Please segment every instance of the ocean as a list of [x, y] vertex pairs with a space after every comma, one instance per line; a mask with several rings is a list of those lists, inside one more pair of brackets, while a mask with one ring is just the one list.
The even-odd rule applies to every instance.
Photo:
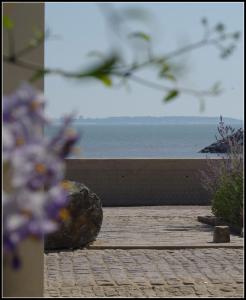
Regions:
[[[70, 155], [70, 158], [206, 158], [207, 154], [201, 153], [197, 153], [203, 148], [215, 142], [215, 134], [217, 134], [217, 129], [216, 125], [206, 124], [197, 124], [161, 125], [155, 124], [147, 125], [133, 124], [135, 125], [126, 124], [122, 125], [118, 124], [113, 125], [111, 124], [85, 124], [81, 125], [72, 125], [79, 133], [81, 137], [77, 145], [80, 149], [78, 153]], [[45, 130], [45, 135], [52, 136], [57, 130], [59, 125], [53, 125]], [[239, 129], [239, 125], [234, 127]]]

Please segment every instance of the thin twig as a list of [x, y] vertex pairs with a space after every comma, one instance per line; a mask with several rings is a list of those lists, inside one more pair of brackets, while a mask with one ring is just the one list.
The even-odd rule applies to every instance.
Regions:
[[[131, 75], [129, 78], [129, 80], [131, 80], [147, 87], [159, 90], [168, 92], [172, 90], [173, 90], [173, 88], [162, 85], [155, 82], [150, 81], [143, 78], [135, 75]], [[178, 87], [174, 88], [182, 92], [196, 96], [214, 96], [214, 93], [208, 90], [209, 91], [200, 91], [192, 89], [190, 89], [182, 87]]]
[[[3, 55], [4, 62], [5, 61], [11, 63], [17, 66], [21, 67], [37, 72], [42, 72], [46, 74], [55, 74], [66, 77], [74, 78], [78, 78], [78, 74], [80, 78], [85, 77], [91, 77], [92, 75], [87, 73], [87, 74], [82, 75], [75, 72], [71, 72], [65, 71], [61, 69], [56, 68], [58, 69], [43, 68], [39, 65], [29, 62], [18, 59], [11, 60], [11, 57], [9, 57], [5, 55]], [[132, 74], [127, 78], [138, 83], [145, 86], [163, 91], [167, 91], [167, 92], [173, 89], [172, 87], [168, 87], [145, 79], [140, 77], [133, 74]], [[177, 89], [182, 92], [194, 95], [195, 96], [212, 96], [215, 94], [210, 91], [199, 91], [197, 90], [180, 87], [179, 87], [175, 89]], [[111, 74], [118, 77], [125, 78], [126, 78], [125, 73], [126, 72], [120, 72], [112, 71]], [[107, 73], [106, 71], [105, 74]]]
[[10, 55], [12, 58], [15, 54], [15, 42], [12, 30], [8, 30], [8, 35], [9, 51]]
[[153, 58], [143, 62], [139, 64], [134, 64], [126, 66], [118, 67], [117, 66], [113, 69], [119, 70], [119, 68], [125, 68], [128, 72], [132, 72], [148, 66], [148, 65], [160, 63], [165, 61], [166, 62], [178, 56], [202, 47], [206, 45], [213, 45], [217, 47], [218, 47], [218, 40], [213, 38], [214, 39], [203, 39], [199, 41], [192, 44], [187, 45], [179, 49], [170, 52], [163, 56], [158, 58], [156, 57]]

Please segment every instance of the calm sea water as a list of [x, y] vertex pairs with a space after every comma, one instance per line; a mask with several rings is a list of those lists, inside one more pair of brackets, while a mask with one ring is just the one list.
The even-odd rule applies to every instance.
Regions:
[[[175, 158], [193, 158], [206, 157], [206, 154], [197, 153], [198, 151], [214, 142], [217, 131], [216, 125], [202, 125], [197, 125], [77, 125], [73, 127], [81, 134], [81, 138], [77, 146], [80, 146], [80, 154], [73, 155], [69, 157], [77, 158], [81, 157], [86, 158]], [[45, 132], [48, 136], [52, 136], [57, 130], [57, 124], [45, 130]]]

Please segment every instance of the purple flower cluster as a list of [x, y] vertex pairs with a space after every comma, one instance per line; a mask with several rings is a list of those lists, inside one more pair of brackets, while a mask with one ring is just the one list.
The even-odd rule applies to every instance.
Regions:
[[44, 114], [44, 106], [45, 102], [42, 94], [39, 93], [28, 84], [23, 84], [16, 93], [3, 97], [3, 163], [4, 167], [3, 196], [3, 232], [4, 250], [13, 254], [13, 264], [18, 265], [18, 260], [16, 256], [19, 244], [24, 238], [31, 237], [40, 238], [45, 234], [56, 230], [63, 217], [68, 216], [64, 209], [67, 203], [67, 186], [63, 184], [64, 174], [64, 159], [70, 152], [78, 137], [77, 133], [68, 128], [72, 118], [71, 116], [66, 118], [58, 133], [51, 139], [46, 138], [43, 133], [45, 125], [49, 123]]

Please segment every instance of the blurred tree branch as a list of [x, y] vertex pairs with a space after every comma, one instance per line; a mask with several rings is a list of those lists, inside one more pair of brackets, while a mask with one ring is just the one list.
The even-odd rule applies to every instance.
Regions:
[[[107, 86], [118, 86], [113, 84], [112, 78], [116, 77], [121, 79], [124, 84], [128, 81], [132, 81], [147, 87], [163, 91], [165, 92], [164, 101], [167, 102], [171, 101], [182, 93], [189, 94], [198, 98], [203, 102], [205, 97], [218, 95], [221, 91], [219, 84], [215, 83], [212, 87], [206, 90], [198, 90], [181, 87], [177, 84], [177, 79], [173, 73], [171, 60], [179, 56], [203, 47], [212, 46], [218, 50], [221, 58], [226, 58], [233, 53], [237, 41], [240, 37], [240, 32], [226, 32], [224, 24], [220, 23], [211, 28], [204, 17], [201, 21], [204, 31], [204, 35], [198, 42], [191, 43], [160, 56], [153, 55], [151, 36], [143, 32], [131, 32], [128, 36], [129, 39], [142, 42], [148, 51], [147, 59], [140, 62], [133, 61], [129, 64], [123, 63], [119, 53], [112, 53], [108, 55], [97, 53], [98, 58], [100, 58], [100, 62], [86, 69], [75, 71], [67, 71], [60, 68], [45, 68], [27, 61], [22, 56], [38, 47], [50, 36], [50, 32], [43, 33], [35, 29], [34, 35], [26, 47], [17, 52], [15, 50], [13, 36], [14, 25], [8, 16], [4, 16], [3, 26], [8, 33], [9, 41], [9, 53], [3, 55], [3, 61], [33, 71], [33, 75], [29, 81], [34, 81], [46, 75], [52, 74], [74, 79], [81, 80], [85, 78], [94, 78], [99, 80]], [[164, 85], [139, 76], [133, 73], [150, 66], [155, 67], [159, 78], [165, 79], [168, 85]], [[109, 6], [104, 12], [105, 17], [114, 29], [116, 36], [120, 29], [120, 25], [122, 21], [121, 15]], [[224, 43], [231, 40], [229, 46]]]

